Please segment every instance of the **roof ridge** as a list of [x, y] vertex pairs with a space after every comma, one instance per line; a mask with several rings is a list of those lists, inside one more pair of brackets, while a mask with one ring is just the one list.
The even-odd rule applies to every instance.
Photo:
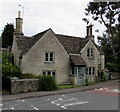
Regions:
[[45, 32], [46, 33], [50, 28], [46, 30], [38, 33], [37, 34], [32, 36], [32, 37], [36, 37], [38, 35], [43, 34], [43, 36]]
[[[88, 41], [88, 40], [87, 38], [83, 38], [79, 37], [66, 35], [60, 34], [56, 34], [53, 32], [54, 33], [56, 37], [68, 53], [79, 53], [84, 47]], [[21, 52], [21, 55], [23, 55], [31, 49], [35, 44], [47, 31], [52, 30], [50, 27], [49, 29], [48, 29], [33, 36], [30, 37], [32, 38], [25, 36], [24, 36], [20, 39], [21, 38], [17, 39], [17, 41], [18, 45]]]
[[74, 36], [62, 34], [54, 34], [57, 36], [61, 36], [74, 38], [85, 39], [87, 38], [81, 37]]

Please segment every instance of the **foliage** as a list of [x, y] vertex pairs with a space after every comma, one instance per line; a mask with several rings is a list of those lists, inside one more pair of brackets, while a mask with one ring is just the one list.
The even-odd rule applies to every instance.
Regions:
[[[112, 72], [120, 72], [120, 65], [119, 67], [120, 63], [120, 43], [119, 45], [120, 41], [120, 38], [118, 37], [112, 39], [114, 48], [115, 48], [116, 56], [116, 58], [114, 55], [111, 48], [110, 47], [110, 42], [111, 42], [109, 38], [108, 39], [107, 35], [104, 34], [102, 38], [101, 36], [99, 40], [101, 41], [99, 41], [101, 48], [105, 55], [106, 65], [107, 68]], [[117, 36], [119, 32], [119, 30], [117, 34], [116, 32], [116, 36]]]
[[100, 72], [99, 75], [99, 81], [103, 82], [106, 81], [106, 77], [105, 72]]
[[12, 63], [10, 59], [11, 59], [11, 55], [8, 53], [2, 53], [2, 75], [7, 76], [19, 77], [20, 75], [20, 70], [14, 65]]
[[37, 76], [33, 74], [27, 73], [23, 73], [25, 74], [21, 74], [20, 77], [22, 79], [26, 79], [37, 78]]
[[84, 85], [87, 86], [89, 85], [88, 77], [85, 77], [85, 80]]
[[85, 18], [82, 19], [88, 23], [90, 22], [88, 18], [86, 18], [90, 16], [91, 16], [94, 21], [97, 21], [102, 24], [103, 23], [107, 29], [108, 30], [112, 33], [110, 30], [112, 29], [110, 28], [116, 24], [118, 24], [118, 22], [120, 19], [119, 12], [120, 2], [116, 3], [118, 2], [108, 2], [110, 3], [106, 2], [89, 2], [89, 5], [88, 3], [86, 10], [85, 8], [85, 13], [87, 17]]
[[4, 29], [1, 36], [2, 40], [2, 46], [3, 48], [7, 48], [8, 46], [12, 46], [13, 38], [14, 28], [13, 24], [7, 24], [4, 28]]
[[[120, 2], [89, 2], [89, 3], [86, 9], [85, 10], [86, 18], [83, 18], [84, 21], [88, 23], [87, 24], [90, 22], [88, 18], [88, 17], [92, 17], [93, 20], [98, 22], [102, 24], [106, 27], [106, 31], [104, 33], [102, 37], [98, 37], [99, 43], [105, 55], [106, 63], [106, 65], [110, 71], [120, 72], [120, 67], [117, 65], [120, 65], [120, 37], [119, 39], [120, 31], [120, 12], [119, 10], [120, 6]], [[113, 68], [116, 67], [118, 68]]]
[[106, 65], [106, 67], [111, 71], [109, 72], [113, 72], [116, 71], [116, 72], [120, 71], [120, 68], [118, 63], [111, 62], [107, 62]]
[[39, 90], [42, 91], [52, 91], [57, 89], [56, 81], [55, 81], [54, 77], [50, 76], [41, 76], [37, 77], [39, 78]]

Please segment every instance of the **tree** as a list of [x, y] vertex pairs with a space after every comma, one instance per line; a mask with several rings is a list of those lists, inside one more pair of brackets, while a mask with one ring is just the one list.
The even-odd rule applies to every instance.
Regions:
[[2, 40], [2, 46], [3, 48], [7, 48], [8, 46], [12, 46], [13, 38], [14, 28], [13, 24], [9, 24], [5, 25], [5, 26], [1, 36]]
[[[106, 26], [106, 31], [109, 35], [109, 39], [111, 40], [110, 44], [110, 48], [112, 49], [113, 54], [117, 59], [117, 52], [116, 52], [113, 44], [113, 40], [112, 39], [116, 37], [114, 36], [116, 36], [114, 31], [116, 30], [115, 27], [118, 23], [119, 25], [120, 19], [120, 2], [91, 2], [87, 5], [89, 6], [85, 9], [86, 13], [85, 11], [86, 16], [91, 16], [94, 21], [98, 21], [99, 23], [104, 24], [105, 28]], [[87, 22], [88, 23], [89, 23], [89, 19], [85, 18], [82, 19]]]
[[119, 41], [120, 43], [120, 36], [119, 38], [120, 34], [120, 2], [90, 2], [87, 6], [87, 8], [85, 10], [86, 18], [83, 18], [84, 21], [88, 23], [87, 24], [90, 22], [88, 18], [86, 17], [91, 17], [93, 20], [98, 22], [102, 24], [106, 27], [106, 29], [102, 37], [98, 37], [99, 41], [99, 43], [104, 52], [106, 56], [105, 55], [106, 59], [106, 65], [108, 65], [110, 69], [114, 69], [111, 71], [115, 70], [113, 71], [119, 71], [119, 69], [118, 65], [120, 65], [120, 46]]

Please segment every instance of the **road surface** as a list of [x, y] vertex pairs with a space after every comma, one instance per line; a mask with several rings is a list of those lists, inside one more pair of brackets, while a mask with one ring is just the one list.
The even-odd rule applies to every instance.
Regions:
[[2, 110], [118, 110], [118, 95], [120, 92], [117, 85], [112, 86], [108, 86], [107, 84], [107, 86], [100, 88], [96, 88], [98, 89], [84, 91], [72, 93], [66, 94], [56, 95], [48, 96], [33, 98], [24, 99], [9, 101], [3, 102], [3, 104], [0, 104], [1, 107], [2, 105]]

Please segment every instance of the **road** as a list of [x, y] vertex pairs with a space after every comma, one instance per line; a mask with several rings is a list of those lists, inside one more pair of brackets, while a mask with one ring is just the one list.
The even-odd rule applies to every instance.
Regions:
[[2, 110], [118, 110], [118, 95], [120, 92], [117, 85], [112, 86], [108, 86], [107, 84], [107, 86], [100, 88], [96, 88], [98, 89], [84, 91], [72, 93], [66, 94], [56, 95], [48, 96], [33, 98], [24, 99], [9, 101], [3, 102], [2, 106]]

